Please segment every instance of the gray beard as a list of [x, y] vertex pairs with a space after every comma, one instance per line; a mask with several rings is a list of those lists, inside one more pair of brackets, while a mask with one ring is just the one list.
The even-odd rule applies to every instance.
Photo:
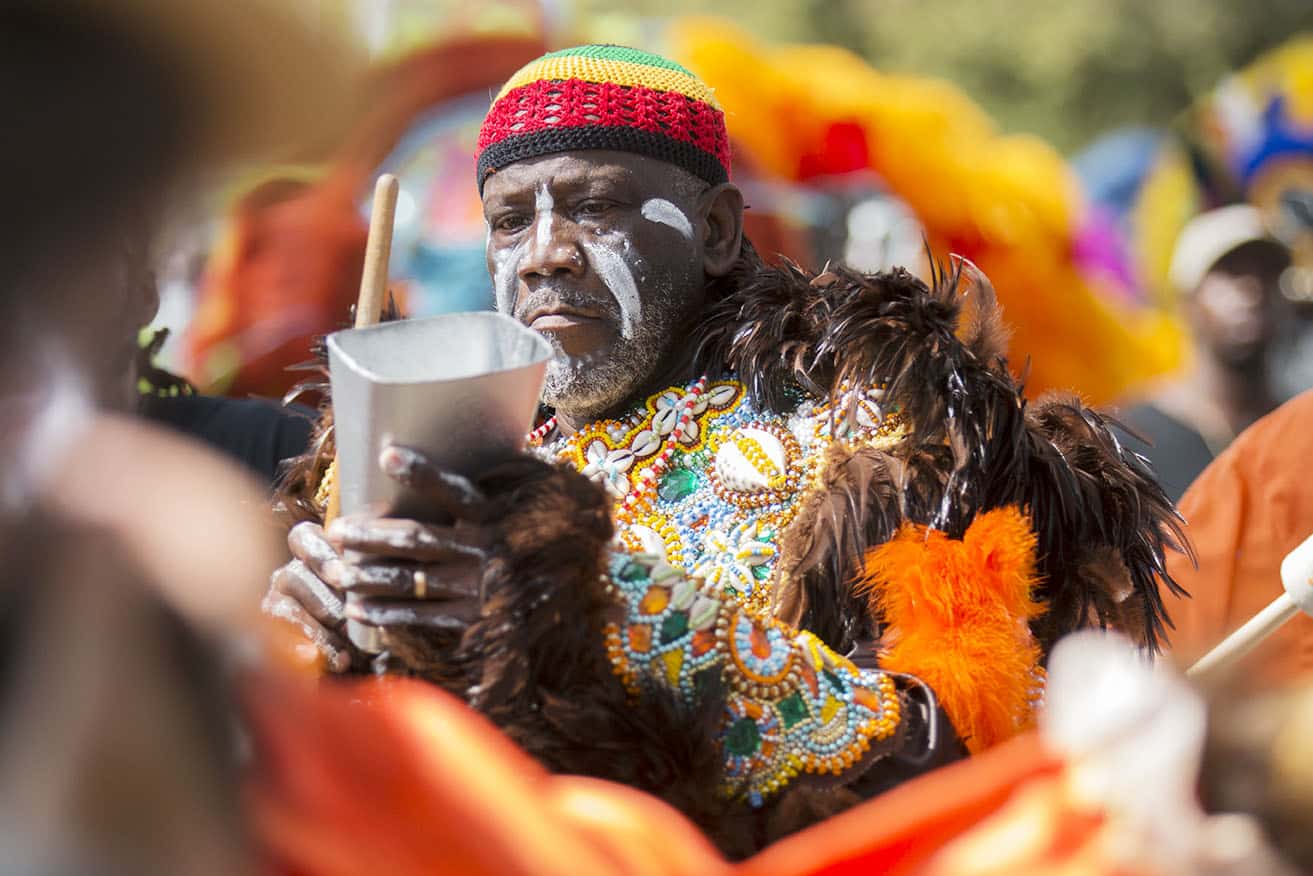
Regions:
[[636, 325], [631, 338], [618, 337], [610, 347], [585, 357], [571, 357], [558, 348], [547, 366], [542, 401], [552, 408], [579, 417], [593, 419], [632, 397], [652, 375], [674, 346], [676, 328], [681, 322], [679, 308], [664, 297], [658, 304], [649, 305]]

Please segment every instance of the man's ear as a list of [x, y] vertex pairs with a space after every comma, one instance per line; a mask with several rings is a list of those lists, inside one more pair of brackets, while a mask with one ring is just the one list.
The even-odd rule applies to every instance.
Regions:
[[731, 183], [722, 183], [703, 193], [700, 199], [701, 215], [705, 218], [702, 225], [703, 237], [703, 265], [705, 273], [710, 277], [721, 277], [728, 274], [740, 257], [742, 245], [744, 200], [741, 191]]

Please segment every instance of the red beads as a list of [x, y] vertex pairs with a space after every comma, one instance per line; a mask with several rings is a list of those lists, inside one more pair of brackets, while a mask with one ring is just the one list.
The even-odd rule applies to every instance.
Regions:
[[705, 390], [707, 380], [706, 376], [702, 376], [689, 391], [680, 404], [683, 411], [660, 452], [649, 467], [643, 470], [636, 479], [634, 486], [623, 501], [617, 515], [622, 522], [627, 520], [649, 500], [645, 493], [656, 488], [668, 466], [681, 437], [693, 419], [698, 400]]
[[529, 433], [527, 437], [527, 443], [531, 446], [537, 446], [556, 428], [557, 422], [557, 417], [553, 415]]

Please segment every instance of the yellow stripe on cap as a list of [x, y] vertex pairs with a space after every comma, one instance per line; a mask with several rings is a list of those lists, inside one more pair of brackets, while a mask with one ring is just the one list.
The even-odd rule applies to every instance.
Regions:
[[571, 79], [595, 83], [609, 83], [624, 86], [639, 86], [654, 90], [679, 93], [707, 104], [717, 110], [721, 109], [711, 89], [698, 79], [678, 70], [604, 58], [577, 56], [548, 56], [526, 65], [509, 80], [496, 97], [498, 101], [512, 90], [533, 82]]

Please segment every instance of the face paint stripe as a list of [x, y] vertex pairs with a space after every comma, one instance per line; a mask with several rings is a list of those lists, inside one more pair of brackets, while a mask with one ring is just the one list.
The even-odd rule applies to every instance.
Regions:
[[641, 317], [641, 304], [633, 272], [621, 254], [609, 245], [589, 240], [581, 243], [595, 273], [599, 276], [617, 301], [621, 316], [621, 334], [626, 340], [633, 337], [635, 325]]
[[687, 216], [674, 204], [666, 199], [654, 198], [644, 202], [641, 209], [641, 215], [647, 220], [672, 227], [687, 239], [692, 240], [694, 235], [693, 228]]
[[509, 250], [495, 252], [493, 256], [495, 272], [493, 277], [497, 309], [508, 315], [513, 315], [516, 288], [518, 284], [518, 268], [526, 249], [526, 243], [522, 240]]
[[544, 250], [550, 245], [553, 217], [554, 201], [545, 183], [539, 189], [535, 197], [535, 242], [539, 250]]

